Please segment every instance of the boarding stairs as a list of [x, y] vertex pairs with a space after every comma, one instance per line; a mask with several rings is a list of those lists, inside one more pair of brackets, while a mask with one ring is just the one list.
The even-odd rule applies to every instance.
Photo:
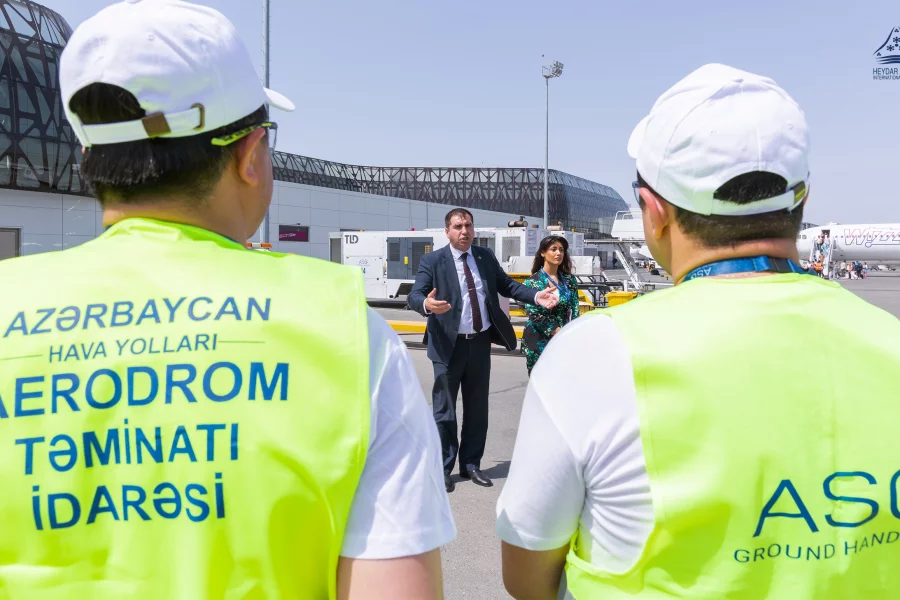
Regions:
[[[822, 276], [830, 280], [833, 269], [833, 257], [835, 245], [834, 240], [829, 240], [827, 251], [823, 252], [822, 271]], [[815, 263], [821, 250], [820, 246], [814, 242], [812, 245], [809, 258], [809, 263], [811, 264]]]
[[631, 256], [631, 247], [641, 247], [647, 244], [644, 237], [642, 213], [640, 209], [630, 209], [617, 212], [610, 231], [611, 238], [595, 240], [585, 240], [585, 244], [592, 244], [605, 249], [611, 250], [627, 274], [624, 291], [628, 291], [629, 283], [633, 290], [641, 293], [656, 288], [654, 284], [646, 281], [641, 277], [640, 270]]
[[[630, 248], [635, 245], [639, 247], [644, 244], [644, 239], [585, 239], [585, 245], [597, 246], [598, 250], [612, 252], [627, 274], [627, 279], [623, 281], [625, 291], [630, 291], [629, 286], [634, 291], [643, 292], [651, 290], [655, 285], [642, 279], [640, 271], [631, 256]], [[604, 273], [603, 279], [610, 281]]]

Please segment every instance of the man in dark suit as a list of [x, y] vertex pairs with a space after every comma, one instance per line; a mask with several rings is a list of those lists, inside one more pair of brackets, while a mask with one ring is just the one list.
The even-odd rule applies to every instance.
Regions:
[[[443, 450], [445, 485], [449, 493], [455, 487], [449, 476], [459, 456], [460, 476], [489, 488], [493, 483], [480, 469], [488, 426], [488, 401], [490, 377], [490, 350], [492, 342], [512, 350], [516, 349], [517, 341], [511, 322], [499, 306], [498, 294], [526, 303], [552, 308], [558, 300], [550, 290], [537, 291], [513, 281], [502, 269], [493, 252], [485, 248], [471, 246], [474, 236], [473, 215], [468, 211], [457, 207], [445, 216], [446, 233], [450, 242], [448, 246], [422, 257], [414, 286], [408, 297], [409, 306], [428, 318], [425, 337], [428, 358], [432, 360], [435, 378], [433, 390], [433, 411]], [[457, 441], [456, 400], [461, 385], [464, 416], [461, 441]]]

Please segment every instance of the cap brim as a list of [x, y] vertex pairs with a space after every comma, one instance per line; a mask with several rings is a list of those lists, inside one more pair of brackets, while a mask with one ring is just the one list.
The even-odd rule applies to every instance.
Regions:
[[627, 151], [630, 157], [637, 160], [650, 116], [648, 115], [641, 120], [634, 129], [628, 141], [627, 147]]
[[295, 106], [293, 102], [283, 95], [277, 92], [267, 88], [263, 88], [268, 100], [267, 104], [284, 111], [290, 112], [295, 110]]

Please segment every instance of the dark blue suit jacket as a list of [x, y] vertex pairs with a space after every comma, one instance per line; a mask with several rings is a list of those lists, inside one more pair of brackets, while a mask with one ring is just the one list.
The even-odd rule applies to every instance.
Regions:
[[[428, 346], [427, 355], [433, 361], [449, 365], [458, 335], [462, 309], [462, 292], [449, 245], [421, 258], [414, 285], [408, 296], [409, 307], [425, 316], [424, 303], [427, 296], [436, 287], [435, 299], [448, 301], [452, 308], [445, 314], [428, 316], [425, 339]], [[514, 281], [504, 272], [492, 251], [486, 248], [472, 246], [470, 252], [476, 262], [479, 274], [485, 287], [486, 305], [492, 326], [490, 330], [492, 342], [513, 351], [518, 345], [513, 327], [499, 305], [498, 294], [528, 304], [534, 304], [537, 291]]]

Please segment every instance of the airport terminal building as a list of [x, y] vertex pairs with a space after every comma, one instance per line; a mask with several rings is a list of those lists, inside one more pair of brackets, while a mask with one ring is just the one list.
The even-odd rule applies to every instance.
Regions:
[[[81, 148], [64, 114], [59, 88], [58, 68], [61, 51], [73, 31], [61, 15], [29, 0], [0, 0], [0, 247], [0, 259], [68, 248], [81, 244], [102, 233], [102, 210], [79, 175]], [[274, 250], [329, 259], [329, 232], [368, 230], [404, 230], [443, 227], [443, 217], [451, 207], [465, 207], [473, 213], [477, 226], [503, 226], [523, 214], [531, 224], [542, 224], [544, 173], [540, 168], [458, 168], [354, 166], [276, 151], [273, 155], [275, 183], [270, 219], [270, 239]], [[549, 174], [549, 222], [592, 235], [599, 234], [599, 221], [629, 207], [619, 194], [608, 186], [553, 170]]]

